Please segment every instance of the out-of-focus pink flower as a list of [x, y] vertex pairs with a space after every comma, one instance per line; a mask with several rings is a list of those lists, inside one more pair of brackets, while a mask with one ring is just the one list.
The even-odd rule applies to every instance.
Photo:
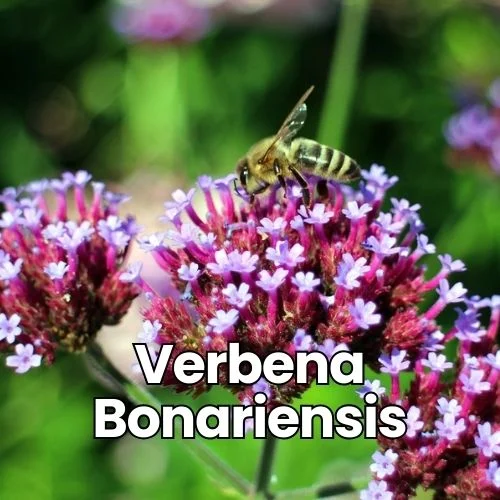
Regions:
[[173, 43], [191, 42], [202, 38], [210, 26], [210, 12], [206, 9], [197, 7], [186, 0], [130, 0], [120, 2], [113, 14], [113, 24], [116, 30], [134, 42]]

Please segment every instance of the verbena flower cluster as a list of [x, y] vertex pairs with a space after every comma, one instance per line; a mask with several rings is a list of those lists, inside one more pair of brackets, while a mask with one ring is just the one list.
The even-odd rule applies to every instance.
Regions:
[[187, 0], [138, 0], [133, 2], [127, 1], [119, 2], [113, 14], [113, 23], [116, 30], [131, 40], [137, 42], [164, 43], [183, 43], [198, 40], [204, 36], [210, 25], [210, 15], [207, 9], [197, 7], [194, 3]]
[[[118, 206], [127, 198], [107, 191], [103, 183], [93, 182], [93, 198], [89, 203], [85, 196], [85, 187], [92, 177], [86, 172], [80, 171], [75, 174], [67, 173], [59, 179], [37, 181], [18, 189], [10, 188], [4, 190], [0, 197], [4, 210], [0, 215], [0, 350], [9, 353], [5, 362], [18, 373], [23, 373], [43, 362], [49, 364], [53, 362], [56, 350], [60, 348], [73, 352], [83, 351], [103, 325], [113, 325], [119, 321], [140, 291], [136, 285], [121, 281], [122, 267], [130, 242], [138, 231], [132, 217], [122, 218], [118, 217]], [[70, 196], [74, 198], [76, 210], [69, 209]], [[76, 212], [76, 216], [71, 218], [70, 211]]]
[[[378, 371], [380, 355], [402, 357], [401, 366], [405, 368], [420, 359], [422, 351], [442, 342], [442, 333], [434, 318], [448, 305], [462, 301], [466, 291], [460, 283], [452, 284], [448, 281], [450, 274], [464, 269], [463, 264], [447, 255], [440, 256], [441, 268], [435, 276], [426, 279], [420, 260], [424, 255], [435, 253], [435, 248], [422, 231], [424, 227], [418, 214], [419, 206], [392, 197], [388, 211], [381, 209], [386, 192], [398, 179], [387, 175], [382, 167], [375, 165], [363, 173], [364, 179], [358, 191], [329, 181], [314, 193], [312, 208], [303, 207], [300, 189], [290, 184], [286, 201], [281, 200], [277, 189], [257, 198], [253, 205], [232, 195], [233, 174], [217, 181], [205, 176], [199, 179], [197, 188], [185, 193], [179, 190], [173, 193], [173, 200], [166, 203], [164, 219], [172, 225], [172, 229], [140, 239], [142, 249], [150, 252], [178, 290], [178, 295], [162, 297], [149, 288], [150, 303], [144, 312], [145, 322], [139, 339], [150, 344], [153, 357], [161, 343], [176, 343], [172, 359], [183, 350], [193, 350], [204, 356], [207, 351], [226, 351], [228, 342], [239, 341], [241, 351], [250, 351], [263, 357], [276, 350], [287, 352], [318, 350], [331, 357], [336, 350], [347, 348], [364, 353], [366, 362]], [[255, 392], [266, 392], [271, 404], [288, 403], [308, 388], [292, 383], [273, 387], [263, 380], [254, 387], [228, 387], [245, 403], [250, 402]], [[202, 392], [208, 389], [202, 382], [195, 386], [183, 386], [174, 380], [170, 364], [163, 383], [180, 391]], [[201, 214], [194, 209], [193, 200], [197, 191], [201, 191], [206, 205]], [[426, 297], [435, 297], [435, 302], [429, 310], [421, 312], [418, 304]], [[128, 273], [128, 278], [143, 285], [137, 266]], [[310, 186], [314, 189], [318, 179], [310, 178]]]
[[478, 104], [468, 107], [451, 118], [445, 127], [445, 136], [452, 150], [451, 158], [454, 164], [472, 163], [480, 166], [484, 166], [498, 175], [500, 174], [500, 78], [490, 86], [488, 93], [488, 104]]
[[[368, 381], [360, 393], [377, 392], [381, 399], [381, 406], [392, 403], [399, 404], [407, 410], [407, 433], [403, 438], [396, 440], [380, 439], [381, 450], [374, 454], [371, 469], [375, 478], [361, 495], [361, 500], [390, 499], [405, 499], [412, 495], [418, 486], [434, 490], [436, 498], [479, 499], [500, 499], [500, 352], [496, 345], [500, 316], [500, 295], [489, 299], [481, 300], [477, 298], [464, 300], [465, 307], [457, 309], [458, 316], [452, 328], [436, 336], [437, 342], [422, 348], [417, 358], [412, 361], [405, 350], [393, 352], [390, 356], [381, 355], [381, 371], [391, 375], [391, 392], [387, 396], [379, 380]], [[410, 368], [414, 371], [415, 377], [409, 389], [402, 394], [400, 390], [400, 373]], [[481, 323], [481, 314], [488, 308], [491, 312], [485, 328]], [[441, 309], [434, 305], [427, 314], [428, 319], [434, 319]], [[446, 355], [458, 360], [451, 362]]]

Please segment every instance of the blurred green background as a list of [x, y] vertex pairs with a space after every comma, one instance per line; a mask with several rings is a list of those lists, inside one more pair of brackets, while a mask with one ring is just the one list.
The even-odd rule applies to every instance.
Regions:
[[[98, 178], [120, 184], [148, 173], [163, 189], [165, 200], [172, 189], [188, 186], [199, 174], [226, 175], [253, 142], [275, 131], [293, 104], [309, 85], [317, 85], [309, 101], [309, 116], [303, 135], [316, 138], [322, 106], [330, 85], [342, 87], [344, 70], [329, 76], [332, 58], [336, 50], [342, 1], [282, 1], [252, 14], [218, 6], [204, 36], [195, 42], [131, 40], [113, 29], [116, 5], [99, 0], [1, 0], [0, 5], [0, 57], [3, 69], [0, 84], [0, 187], [19, 184], [66, 170], [88, 169]], [[467, 95], [480, 98], [491, 81], [500, 74], [500, 6], [494, 2], [455, 0], [372, 0], [366, 26], [348, 26], [347, 34], [365, 30], [359, 68], [354, 82], [345, 82], [354, 93], [342, 148], [366, 167], [377, 162], [402, 179], [391, 194], [422, 204], [422, 217], [440, 253], [449, 252], [467, 262], [468, 272], [462, 277], [468, 289], [485, 296], [499, 291], [500, 268], [500, 180], [472, 170], [455, 170], [447, 166], [443, 125]], [[32, 371], [20, 378], [1, 366], [0, 457], [0, 499], [75, 499], [98, 498], [115, 500], [229, 498], [186, 452], [181, 441], [140, 440], [98, 441], [92, 439], [92, 398], [110, 393], [89, 378], [83, 360], [61, 356], [53, 368]], [[276, 469], [276, 488], [285, 489], [364, 475], [374, 443], [292, 439], [281, 444]], [[211, 446], [249, 478], [253, 477], [260, 443], [250, 440], [210, 442]], [[307, 393], [304, 401], [337, 404], [358, 400], [351, 389], [315, 388]], [[232, 398], [215, 390], [192, 404], [201, 405], [209, 401], [231, 402]], [[163, 391], [160, 396], [166, 401], [188, 401]], [[142, 195], [148, 197], [148, 182], [142, 184]], [[146, 209], [160, 214], [160, 204]], [[336, 114], [327, 117], [335, 128]], [[306, 13], [294, 11], [301, 3]]]

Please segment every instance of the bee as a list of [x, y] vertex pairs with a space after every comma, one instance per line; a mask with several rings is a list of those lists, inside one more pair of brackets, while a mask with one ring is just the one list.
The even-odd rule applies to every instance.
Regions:
[[306, 207], [310, 207], [311, 201], [311, 195], [308, 183], [303, 174], [312, 174], [323, 178], [344, 182], [354, 181], [360, 177], [360, 168], [357, 162], [342, 152], [307, 138], [294, 138], [305, 122], [307, 114], [307, 107], [305, 102], [315, 87], [311, 86], [299, 100], [274, 136], [263, 139], [252, 146], [244, 158], [238, 161], [236, 172], [241, 186], [234, 179], [234, 187], [238, 195], [243, 196], [242, 187], [252, 203], [257, 194], [263, 193], [271, 186], [279, 182], [286, 195], [286, 178], [295, 179], [301, 187], [303, 203]]

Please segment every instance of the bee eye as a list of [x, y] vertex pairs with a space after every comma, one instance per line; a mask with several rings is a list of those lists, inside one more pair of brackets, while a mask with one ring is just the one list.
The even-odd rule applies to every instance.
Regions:
[[240, 181], [241, 185], [245, 186], [247, 182], [248, 171], [246, 167], [245, 167], [241, 170], [240, 175]]

